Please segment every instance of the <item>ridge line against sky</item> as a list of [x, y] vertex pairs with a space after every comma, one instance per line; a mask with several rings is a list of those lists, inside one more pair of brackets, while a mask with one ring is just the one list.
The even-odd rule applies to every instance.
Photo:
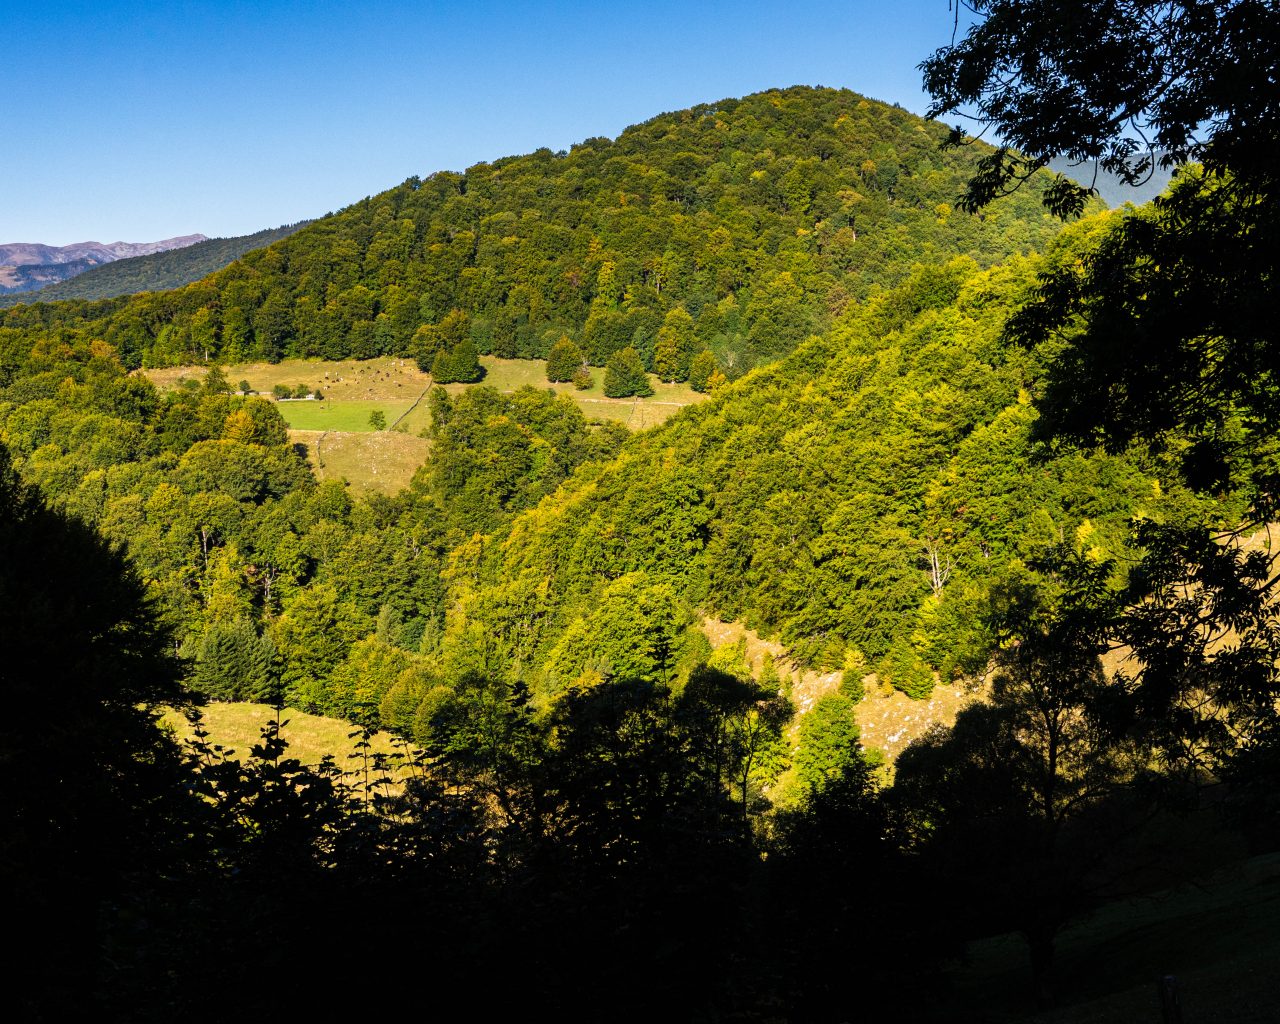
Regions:
[[916, 65], [952, 37], [947, 0], [762, 3], [531, 3], [243, 2], [150, 4], [111, 2], [36, 5], [0, 0], [0, 37], [7, 55], [6, 187], [0, 191], [0, 242], [147, 241], [197, 232], [213, 237], [236, 236], [325, 214], [416, 176], [547, 147], [556, 150], [689, 106], [796, 84], [844, 87], [922, 114], [927, 104]]

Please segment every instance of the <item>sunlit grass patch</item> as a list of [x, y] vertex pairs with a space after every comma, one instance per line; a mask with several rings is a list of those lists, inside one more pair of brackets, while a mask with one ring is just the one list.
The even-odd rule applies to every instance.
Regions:
[[319, 480], [345, 480], [353, 489], [394, 494], [408, 485], [417, 469], [426, 462], [430, 451], [430, 442], [413, 434], [387, 430], [375, 432], [291, 431], [290, 438], [306, 447], [308, 461]]

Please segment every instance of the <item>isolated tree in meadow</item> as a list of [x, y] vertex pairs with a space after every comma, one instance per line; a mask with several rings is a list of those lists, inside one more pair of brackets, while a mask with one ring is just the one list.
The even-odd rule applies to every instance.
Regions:
[[667, 313], [658, 332], [654, 352], [654, 372], [663, 381], [671, 382], [688, 378], [696, 337], [696, 331], [693, 319], [683, 306], [675, 306]]
[[368, 422], [372, 430], [377, 431], [382, 431], [386, 429], [387, 422], [385, 413], [379, 409], [375, 409], [370, 414]]
[[580, 348], [568, 337], [562, 335], [549, 351], [546, 364], [546, 379], [551, 382], [567, 382], [573, 380], [575, 373], [585, 364], [585, 358]]
[[202, 386], [202, 392], [207, 395], [217, 395], [230, 394], [232, 389], [224, 371], [219, 365], [215, 364], [210, 367], [205, 376]]
[[456, 383], [475, 383], [483, 378], [484, 372], [474, 345], [469, 338], [464, 338], [458, 345], [451, 349], [437, 353], [431, 368], [433, 379], [437, 384]]
[[689, 387], [693, 390], [700, 393], [706, 393], [711, 390], [710, 385], [711, 378], [719, 371], [713, 354], [709, 350], [704, 350], [692, 358], [688, 376]]
[[629, 346], [614, 353], [607, 361], [604, 382], [604, 392], [607, 397], [618, 398], [637, 396], [642, 397], [651, 396], [654, 392], [638, 352]]

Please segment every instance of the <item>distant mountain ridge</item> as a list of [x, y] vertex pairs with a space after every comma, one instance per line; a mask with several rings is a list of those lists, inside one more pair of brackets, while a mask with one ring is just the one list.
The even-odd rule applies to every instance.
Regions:
[[198, 240], [191, 244], [117, 259], [111, 262], [88, 265], [74, 276], [69, 275], [25, 291], [0, 294], [0, 306], [71, 299], [104, 299], [146, 291], [168, 290], [188, 284], [226, 266], [246, 253], [285, 238], [312, 222], [302, 221], [241, 236], [208, 239], [201, 235], [187, 236]]
[[1138, 207], [1153, 199], [1167, 188], [1173, 176], [1173, 170], [1156, 164], [1145, 181], [1136, 185], [1129, 185], [1116, 175], [1097, 167], [1094, 162], [1073, 163], [1069, 158], [1060, 156], [1050, 161], [1047, 168], [1088, 187], [1096, 188], [1098, 195], [1112, 210], [1129, 202]]
[[102, 243], [94, 241], [75, 243], [64, 246], [52, 246], [39, 243], [14, 243], [0, 244], [0, 266], [59, 265], [90, 258], [100, 263], [176, 249], [207, 240], [207, 236], [198, 233], [151, 242], [124, 242]]
[[104, 243], [89, 241], [60, 246], [24, 242], [0, 244], [0, 293], [18, 293], [30, 291], [77, 276], [97, 266], [123, 259], [149, 255], [187, 247], [207, 240], [207, 236], [199, 233], [150, 242], [122, 242]]

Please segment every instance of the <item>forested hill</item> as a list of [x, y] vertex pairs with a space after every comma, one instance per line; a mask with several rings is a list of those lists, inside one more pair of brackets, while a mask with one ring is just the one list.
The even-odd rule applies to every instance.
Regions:
[[982, 670], [996, 644], [986, 629], [991, 589], [1025, 584], [1034, 557], [1065, 543], [1097, 558], [1125, 551], [1131, 515], [1161, 518], [1179, 514], [1170, 469], [1128, 457], [1073, 453], [1038, 462], [1033, 456], [1034, 390], [1052, 351], [1026, 351], [1003, 340], [1004, 325], [1047, 266], [1075, 264], [1115, 219], [1106, 215], [1087, 220], [1061, 235], [1049, 254], [982, 271], [966, 258], [918, 271], [904, 285], [863, 305], [781, 362], [758, 370], [656, 429], [630, 439], [616, 460], [580, 471], [567, 485], [494, 535], [457, 548], [445, 576], [451, 581], [451, 612], [441, 653], [450, 673], [518, 671], [548, 697], [602, 672], [661, 679], [680, 658], [680, 630], [705, 612], [744, 622], [785, 643], [808, 664], [870, 672], [917, 697], [929, 693], [935, 676]]
[[10, 306], [22, 303], [49, 302], [71, 299], [98, 299], [118, 297], [144, 291], [156, 291], [182, 287], [224, 267], [245, 254], [289, 236], [307, 225], [311, 221], [304, 221], [243, 236], [207, 239], [182, 248], [123, 259], [95, 267], [71, 279], [48, 285], [33, 292], [0, 297], [0, 306]]
[[904, 280], [913, 267], [964, 254], [984, 266], [1045, 243], [1058, 229], [1028, 189], [972, 218], [951, 208], [985, 147], [940, 151], [944, 127], [846, 90], [795, 87], [668, 113], [626, 130], [615, 140], [591, 138], [562, 154], [544, 150], [405, 182], [331, 216], [184, 289], [107, 303], [23, 307], [0, 318], [5, 327], [67, 325], [114, 344], [127, 365], [308, 356], [412, 355], [469, 337], [481, 353], [542, 357], [563, 333], [578, 341], [594, 364], [631, 344], [652, 368], [658, 332], [672, 314], [687, 347], [710, 347], [729, 376], [784, 354], [829, 323], [848, 303]]

